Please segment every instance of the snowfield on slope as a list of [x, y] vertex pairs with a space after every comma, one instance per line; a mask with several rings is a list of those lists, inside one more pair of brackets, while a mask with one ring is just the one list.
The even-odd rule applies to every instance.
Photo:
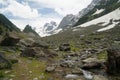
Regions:
[[98, 32], [105, 31], [111, 29], [115, 27], [115, 25], [119, 24], [117, 23], [114, 22], [114, 23], [106, 27], [102, 28], [96, 31]]
[[86, 27], [92, 25], [97, 24], [102, 22], [106, 24], [104, 24], [102, 25], [108, 24], [111, 19], [116, 20], [120, 19], [120, 8], [117, 9], [103, 16], [96, 19], [90, 21], [76, 27]]
[[105, 10], [103, 9], [98, 10], [97, 8], [97, 10], [93, 15], [99, 14]]

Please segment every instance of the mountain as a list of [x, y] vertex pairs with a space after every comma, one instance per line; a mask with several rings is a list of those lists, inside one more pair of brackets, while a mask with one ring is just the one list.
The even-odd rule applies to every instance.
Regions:
[[[96, 5], [93, 7], [94, 8], [90, 10], [90, 11], [80, 18], [79, 19], [75, 24], [74, 26], [73, 24], [74, 27], [89, 21], [100, 17], [105, 15], [113, 11], [118, 8], [119, 8], [120, 4], [119, 0], [102, 0], [98, 2], [98, 5]], [[94, 1], [95, 0], [93, 0], [93, 1]]]
[[102, 0], [93, 0], [89, 6], [88, 4], [88, 7], [80, 11], [77, 15], [69, 14], [63, 18], [58, 27], [58, 28], [62, 28], [63, 29], [69, 27], [70, 27], [76, 24], [76, 23], [79, 19], [90, 11], [95, 7], [93, 6], [99, 5], [99, 2]]
[[[111, 44], [115, 42], [113, 41], [117, 42], [115, 40], [120, 37], [120, 9], [118, 8], [113, 11], [103, 16], [90, 21], [85, 23], [72, 28], [70, 28], [57, 34], [46, 37], [43, 38], [43, 40], [49, 43], [51, 43], [49, 44], [53, 46], [51, 47], [58, 48], [56, 47], [63, 43], [69, 43], [74, 47], [76, 48], [74, 49], [89, 48], [97, 48], [102, 46], [103, 47], [107, 47]], [[120, 40], [119, 38], [118, 42]]]
[[[54, 45], [58, 45], [57, 46], [63, 43], [69, 43], [76, 46], [77, 44], [77, 48], [97, 47], [98, 46], [107, 46], [105, 45], [104, 44], [104, 42], [99, 42], [99, 38], [104, 41], [105, 40], [105, 44], [109, 44], [113, 43], [114, 41], [114, 39], [119, 38], [120, 30], [120, 0], [102, 0], [97, 4], [99, 5], [94, 6], [92, 10], [91, 9], [88, 13], [81, 17], [75, 25], [69, 28], [65, 29], [65, 27], [63, 27], [62, 31], [57, 34], [48, 37], [42, 38], [47, 42], [49, 42], [53, 47], [53, 44], [55, 48], [58, 48]], [[92, 46], [90, 45], [89, 47], [89, 43], [93, 45]]]
[[30, 25], [26, 25], [26, 26], [23, 31], [23, 32], [28, 34], [32, 36], [32, 35], [35, 36], [39, 36], [39, 35], [35, 30], [34, 31]]
[[46, 23], [44, 26], [44, 30], [43, 28], [44, 33], [51, 34], [53, 30], [54, 31], [56, 29], [57, 25], [57, 23], [53, 21], [49, 22], [51, 23]]
[[16, 27], [18, 26], [15, 25], [2, 14], [0, 14], [0, 34], [4, 33], [6, 31], [13, 31], [20, 32], [20, 29]]
[[49, 36], [57, 33], [62, 29], [57, 29], [58, 26], [56, 22], [54, 21], [49, 22], [51, 23], [45, 23], [41, 32], [38, 33], [42, 33], [43, 38], [45, 36]]

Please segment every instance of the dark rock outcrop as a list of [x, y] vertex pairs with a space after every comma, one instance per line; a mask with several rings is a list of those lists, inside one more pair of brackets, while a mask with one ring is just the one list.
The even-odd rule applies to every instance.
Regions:
[[32, 57], [39, 58], [40, 60], [41, 56], [43, 58], [49, 57], [50, 58], [58, 55], [53, 51], [39, 47], [27, 47], [26, 49], [22, 51], [21, 56], [26, 57]]
[[10, 61], [6, 59], [4, 54], [0, 53], [0, 69], [2, 69], [11, 68], [12, 66], [13, 65], [9, 62]]
[[18, 43], [20, 39], [17, 35], [17, 34], [10, 32], [8, 34], [7, 32], [0, 44], [2, 46], [14, 46]]
[[92, 69], [100, 69], [102, 65], [100, 64], [102, 63], [96, 62], [92, 62], [88, 63], [85, 63], [81, 68], [85, 70]]
[[107, 51], [108, 55], [107, 64], [107, 72], [110, 74], [116, 74], [120, 73], [120, 47], [115, 47], [113, 48], [109, 48]]
[[59, 47], [59, 50], [62, 51], [70, 51], [71, 49], [70, 44], [64, 43], [65, 44], [61, 44]]

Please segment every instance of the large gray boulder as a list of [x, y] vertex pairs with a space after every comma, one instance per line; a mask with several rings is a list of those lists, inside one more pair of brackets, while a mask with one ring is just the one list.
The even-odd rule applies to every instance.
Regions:
[[59, 50], [62, 51], [70, 51], [71, 49], [70, 44], [66, 43], [63, 43], [65, 44], [61, 44], [59, 47]]
[[12, 66], [12, 65], [9, 60], [6, 59], [4, 54], [0, 52], [0, 69], [2, 69], [11, 68]]
[[114, 75], [112, 74], [116, 74], [120, 73], [120, 46], [115, 46], [113, 47], [108, 49], [107, 51], [108, 55], [107, 64], [107, 71], [108, 73]]
[[0, 44], [2, 46], [14, 46], [18, 43], [20, 39], [16, 33], [14, 32], [8, 32], [10, 33], [6, 33], [6, 34], [3, 38]]

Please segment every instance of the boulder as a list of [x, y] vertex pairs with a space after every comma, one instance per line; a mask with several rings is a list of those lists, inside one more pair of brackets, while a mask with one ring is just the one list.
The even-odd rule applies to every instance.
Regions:
[[90, 63], [85, 63], [81, 68], [85, 70], [94, 69], [100, 69], [102, 67], [101, 63], [97, 62], [88, 62]]
[[43, 49], [39, 47], [27, 47], [23, 52], [22, 50], [21, 56], [26, 57], [45, 57], [45, 53], [41, 50]]
[[18, 43], [20, 39], [17, 35], [17, 34], [10, 32], [8, 33], [6, 33], [6, 34], [3, 38], [0, 44], [2, 46], [14, 46]]
[[93, 78], [93, 80], [108, 80], [107, 77], [100, 75], [94, 75]]
[[99, 60], [95, 58], [88, 58], [84, 60], [81, 61], [85, 64], [82, 65], [82, 68], [87, 70], [88, 69], [99, 69], [103, 67], [103, 63]]
[[108, 56], [107, 61], [107, 72], [110, 74], [116, 74], [120, 73], [120, 47], [118, 45], [117, 47], [113, 47], [108, 49], [107, 51], [108, 55], [107, 53]]
[[52, 58], [58, 55], [57, 54], [57, 53], [51, 50], [46, 49], [39, 47], [27, 47], [26, 49], [22, 51], [21, 56], [25, 57], [29, 57], [42, 58], [40, 57], [46, 58], [44, 57]]
[[4, 54], [0, 53], [0, 69], [11, 68], [12, 66], [13, 65], [9, 62], [10, 61], [6, 59]]
[[39, 47], [46, 48], [46, 49], [50, 46], [48, 44], [43, 41], [39, 41], [41, 40], [35, 42], [30, 46], [35, 47]]
[[45, 71], [48, 72], [53, 72], [55, 69], [56, 68], [55, 65], [50, 65], [52, 66], [48, 66]]
[[62, 51], [70, 51], [71, 49], [70, 44], [66, 43], [63, 43], [65, 44], [61, 44], [59, 47], [59, 50]]
[[28, 38], [24, 39], [21, 39], [18, 45], [21, 47], [39, 47], [46, 48], [46, 49], [50, 46], [48, 44], [43, 41], [39, 40], [40, 41], [37, 41], [32, 38]]

